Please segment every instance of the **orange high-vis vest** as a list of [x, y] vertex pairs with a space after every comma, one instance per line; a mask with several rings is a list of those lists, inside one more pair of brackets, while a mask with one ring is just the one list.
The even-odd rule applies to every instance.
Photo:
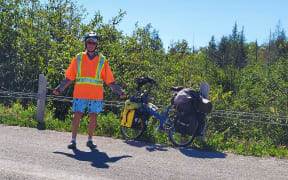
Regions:
[[103, 79], [100, 78], [100, 75], [104, 66], [105, 61], [105, 57], [104, 56], [100, 54], [99, 58], [98, 59], [98, 63], [96, 72], [95, 77], [88, 77], [82, 76], [82, 71], [81, 69], [83, 60], [82, 62], [82, 59], [83, 53], [79, 53], [77, 56], [77, 69], [76, 84], [89, 84], [99, 86], [103, 86]]
[[101, 53], [97, 56], [90, 60], [86, 52], [84, 53], [79, 53], [73, 60], [69, 66], [65, 74], [66, 78], [71, 80], [75, 80], [75, 84], [74, 89], [73, 98], [77, 98], [95, 100], [103, 100], [103, 80], [107, 85], [115, 81], [114, 77], [105, 57]]

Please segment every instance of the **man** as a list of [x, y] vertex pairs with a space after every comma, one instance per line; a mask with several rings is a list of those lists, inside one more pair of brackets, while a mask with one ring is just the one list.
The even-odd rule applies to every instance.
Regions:
[[94, 32], [90, 32], [85, 35], [84, 39], [86, 52], [80, 53], [73, 59], [67, 70], [65, 74], [65, 78], [60, 85], [59, 85], [54, 89], [53, 93], [57, 95], [61, 92], [63, 92], [75, 79], [75, 83], [73, 95], [73, 103], [72, 110], [75, 114], [72, 123], [72, 138], [71, 142], [68, 146], [69, 149], [76, 149], [76, 138], [80, 120], [87, 106], [88, 107], [89, 121], [88, 140], [86, 145], [90, 148], [96, 148], [96, 145], [93, 143], [92, 138], [95, 129], [97, 125], [97, 114], [103, 110], [103, 81], [116, 93], [121, 97], [119, 98], [124, 98], [126, 95], [116, 83], [111, 70], [105, 57], [100, 53], [96, 50], [98, 43], [99, 36]]

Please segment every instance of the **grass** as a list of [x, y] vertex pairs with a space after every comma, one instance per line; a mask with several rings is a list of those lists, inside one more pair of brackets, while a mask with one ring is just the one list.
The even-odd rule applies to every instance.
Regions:
[[[267, 138], [258, 139], [253, 137], [246, 138], [232, 137], [227, 137], [227, 134], [231, 134], [230, 129], [228, 128], [222, 132], [214, 131], [216, 132], [207, 132], [207, 137], [205, 137], [205, 143], [196, 139], [191, 146], [194, 147], [209, 151], [215, 151], [230, 152], [243, 155], [263, 157], [269, 157], [288, 158], [288, 148], [284, 145], [277, 145], [273, 144], [271, 139]], [[30, 106], [24, 109], [20, 104], [16, 103], [11, 106], [5, 106], [0, 104], [0, 123], [10, 125], [25, 127], [37, 128], [37, 123], [35, 119], [37, 110], [35, 106]], [[94, 133], [96, 136], [106, 136], [116, 138], [123, 138], [120, 131], [120, 117], [112, 113], [105, 114], [99, 113], [97, 120], [98, 125]], [[67, 117], [64, 121], [54, 118], [52, 111], [46, 109], [45, 114], [45, 128], [51, 130], [71, 132], [71, 122], [72, 116]], [[151, 136], [157, 124], [153, 120], [149, 122], [147, 133], [143, 135], [142, 140], [148, 142], [171, 145], [167, 133], [156, 133], [154, 137]], [[89, 121], [87, 115], [82, 117], [78, 131], [81, 134], [87, 134]]]

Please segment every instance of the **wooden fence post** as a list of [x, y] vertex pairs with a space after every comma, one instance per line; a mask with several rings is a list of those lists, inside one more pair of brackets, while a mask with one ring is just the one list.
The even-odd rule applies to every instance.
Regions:
[[47, 89], [47, 81], [46, 77], [42, 74], [39, 75], [38, 89], [37, 106], [37, 110], [36, 119], [38, 123], [38, 129], [45, 129], [44, 115], [45, 109], [45, 105]]

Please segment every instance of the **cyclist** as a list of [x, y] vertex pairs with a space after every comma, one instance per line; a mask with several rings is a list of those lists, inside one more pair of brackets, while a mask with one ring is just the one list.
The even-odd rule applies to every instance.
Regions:
[[121, 88], [116, 83], [114, 77], [106, 59], [101, 53], [96, 50], [97, 48], [99, 37], [95, 32], [90, 32], [85, 35], [84, 39], [85, 47], [86, 51], [78, 54], [72, 61], [65, 73], [65, 79], [54, 89], [53, 93], [57, 95], [65, 90], [71, 83], [71, 82], [75, 81], [73, 96], [73, 102], [72, 109], [74, 113], [74, 117], [72, 121], [72, 138], [68, 148], [72, 149], [76, 148], [76, 138], [80, 120], [86, 108], [88, 107], [89, 120], [88, 139], [86, 145], [90, 148], [96, 148], [96, 145], [93, 143], [92, 138], [95, 129], [97, 125], [97, 114], [103, 110], [103, 82], [105, 82], [112, 90], [114, 92], [120, 96], [120, 98], [125, 98], [125, 94]]

